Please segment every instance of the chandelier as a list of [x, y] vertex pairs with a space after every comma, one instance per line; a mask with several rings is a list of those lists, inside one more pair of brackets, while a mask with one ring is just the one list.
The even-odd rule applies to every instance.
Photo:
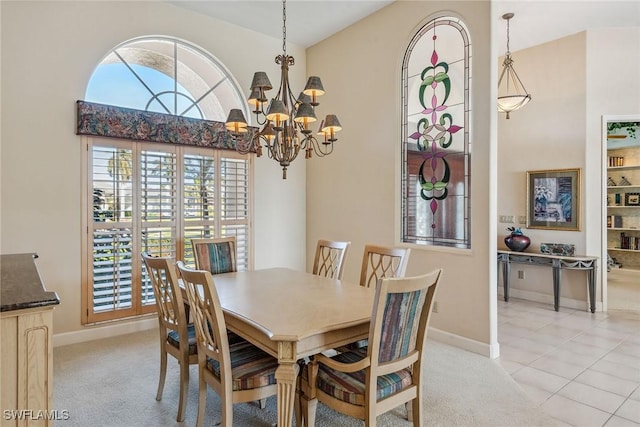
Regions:
[[288, 55], [286, 49], [286, 0], [282, 1], [283, 32], [282, 54], [275, 57], [275, 62], [281, 66], [281, 78], [277, 94], [270, 101], [265, 112], [268, 99], [265, 92], [273, 88], [265, 72], [259, 71], [254, 74], [248, 100], [257, 122], [262, 128], [247, 139], [243, 138], [249, 130], [248, 125], [241, 109], [231, 109], [226, 122], [226, 127], [236, 143], [236, 150], [242, 153], [255, 152], [259, 158], [262, 154], [264, 142], [268, 157], [278, 161], [283, 170], [283, 179], [287, 179], [287, 169], [296, 158], [301, 149], [305, 152], [305, 158], [310, 159], [314, 153], [320, 158], [333, 152], [333, 144], [337, 139], [334, 134], [342, 129], [336, 115], [330, 113], [320, 124], [316, 139], [309, 125], [317, 120], [314, 109], [319, 105], [317, 98], [325, 93], [321, 80], [316, 76], [310, 76], [302, 92], [296, 98], [291, 89], [289, 81], [289, 67], [295, 64], [293, 56]]
[[506, 113], [506, 118], [510, 119], [510, 112], [520, 109], [524, 106], [531, 100], [531, 96], [524, 87], [513, 66], [513, 61], [509, 47], [509, 24], [510, 20], [515, 15], [512, 13], [507, 13], [501, 16], [507, 21], [507, 48], [503, 64], [503, 68], [498, 83], [498, 111]]

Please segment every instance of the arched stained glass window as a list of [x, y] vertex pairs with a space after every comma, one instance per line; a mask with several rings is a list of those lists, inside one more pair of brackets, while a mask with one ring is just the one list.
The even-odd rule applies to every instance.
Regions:
[[244, 108], [246, 103], [242, 94], [226, 69], [211, 55], [195, 46], [177, 39], [166, 37], [154, 36], [134, 39], [124, 42], [107, 54], [95, 70], [89, 82], [85, 96], [85, 101], [155, 112], [224, 122], [228, 111], [233, 108]]
[[431, 20], [415, 34], [406, 51], [402, 67], [402, 119], [402, 241], [408, 243], [463, 248], [470, 248], [470, 166], [471, 162], [470, 123], [471, 45], [466, 27], [458, 17], [440, 17]]

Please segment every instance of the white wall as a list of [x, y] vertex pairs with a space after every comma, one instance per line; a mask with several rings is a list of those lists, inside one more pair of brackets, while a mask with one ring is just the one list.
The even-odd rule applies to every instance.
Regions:
[[343, 126], [333, 155], [325, 158], [312, 160], [308, 165], [307, 200], [307, 266], [310, 271], [316, 242], [320, 238], [351, 241], [352, 245], [346, 261], [345, 280], [357, 282], [364, 244], [400, 245], [400, 121], [401, 64], [407, 45], [417, 29], [435, 14], [452, 14], [460, 16], [468, 26], [473, 49], [472, 118], [472, 250], [444, 250], [413, 246], [407, 273], [412, 276], [443, 266], [444, 272], [438, 297], [439, 313], [435, 314], [431, 326], [466, 339], [471, 349], [488, 354], [490, 345], [496, 343], [490, 327], [491, 311], [495, 309], [495, 226], [490, 213], [495, 190], [492, 164], [495, 160], [495, 142], [490, 131], [495, 119], [494, 89], [495, 57], [490, 44], [492, 19], [489, 2], [476, 1], [436, 2], [398, 1], [307, 50], [307, 62], [310, 71], [321, 76], [327, 93], [324, 98], [340, 108], [336, 111]]
[[[54, 330], [57, 335], [89, 330], [80, 325], [80, 244], [81, 240], [80, 165], [80, 137], [75, 135], [75, 101], [83, 98], [88, 80], [102, 57], [118, 44], [131, 38], [148, 35], [162, 35], [180, 38], [200, 46], [225, 64], [246, 92], [255, 70], [266, 70], [273, 82], [279, 81], [279, 69], [273, 58], [283, 50], [281, 41], [160, 2], [2, 2], [1, 28], [2, 46], [2, 81], [1, 180], [2, 184], [1, 253], [37, 252], [40, 256], [38, 265], [47, 289], [57, 292], [62, 303], [54, 312]], [[291, 166], [288, 180], [282, 181], [280, 167], [270, 159], [260, 158], [255, 161], [255, 268], [279, 265], [301, 269], [305, 268], [305, 167], [302, 159]], [[296, 57], [296, 64], [291, 71], [291, 79], [296, 87], [304, 86], [306, 71], [304, 50], [290, 44], [287, 51]], [[119, 332], [140, 326], [126, 324]], [[90, 334], [97, 336], [105, 332], [92, 329]]]

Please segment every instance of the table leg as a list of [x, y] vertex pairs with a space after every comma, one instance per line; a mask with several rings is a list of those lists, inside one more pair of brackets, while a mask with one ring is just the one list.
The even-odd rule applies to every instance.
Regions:
[[552, 270], [553, 268], [553, 281], [554, 303], [554, 309], [557, 313], [559, 310], [560, 288], [560, 279], [561, 269], [559, 264], [554, 260]]
[[508, 302], [509, 298], [509, 286], [510, 268], [510, 264], [509, 260], [505, 260], [507, 261], [502, 261], [503, 273], [503, 277], [504, 297], [504, 301]]
[[293, 417], [295, 397], [296, 387], [296, 379], [299, 371], [299, 367], [295, 360], [291, 361], [280, 358], [278, 368], [276, 369], [275, 376], [277, 383], [277, 401], [278, 423], [278, 427], [291, 427], [293, 423]]
[[588, 283], [589, 293], [590, 305], [591, 313], [595, 313], [596, 305], [595, 298], [596, 276], [596, 268], [595, 263], [588, 273]]

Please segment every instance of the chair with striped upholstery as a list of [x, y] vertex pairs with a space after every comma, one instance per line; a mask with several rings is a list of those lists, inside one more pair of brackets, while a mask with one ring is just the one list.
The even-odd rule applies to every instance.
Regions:
[[201, 270], [206, 270], [213, 274], [217, 274], [237, 271], [236, 237], [232, 237], [216, 238], [205, 238], [191, 239], [191, 242], [194, 256], [196, 269]]
[[224, 316], [215, 286], [212, 274], [205, 270], [195, 270], [187, 267], [179, 260], [177, 265], [183, 281], [195, 326], [198, 350], [199, 392], [197, 426], [203, 426], [207, 393], [207, 385], [211, 386], [219, 396], [222, 404], [222, 427], [231, 427], [233, 423], [233, 404], [260, 400], [277, 394], [275, 371], [278, 365], [277, 360], [249, 342], [243, 340], [233, 343], [229, 342]]
[[337, 279], [342, 279], [344, 268], [344, 260], [351, 242], [332, 241], [320, 239], [317, 243], [312, 274]]
[[427, 331], [432, 305], [442, 271], [438, 269], [428, 274], [413, 277], [381, 279], [377, 287], [369, 333], [369, 346], [352, 352], [340, 353], [330, 358], [321, 354], [315, 355], [303, 374], [301, 405], [307, 427], [313, 427], [315, 420], [315, 412], [318, 401], [343, 414], [364, 420], [367, 427], [376, 425], [376, 417], [404, 403], [411, 403], [411, 412], [408, 417], [416, 427], [424, 425], [422, 417], [423, 388], [422, 381], [422, 369]]
[[167, 366], [167, 354], [174, 356], [178, 361], [180, 368], [180, 389], [177, 422], [183, 421], [186, 408], [186, 397], [188, 389], [189, 375], [189, 364], [198, 364], [195, 332], [193, 324], [188, 324], [187, 318], [181, 292], [178, 286], [177, 276], [173, 259], [168, 257], [154, 257], [145, 252], [142, 257], [146, 266], [146, 270], [152, 284], [156, 304], [160, 330], [160, 376], [156, 399], [161, 400], [165, 381]]
[[[410, 248], [399, 248], [367, 244], [364, 249], [361, 269], [360, 282], [361, 286], [368, 287], [375, 286], [381, 278], [398, 278], [404, 276], [407, 268], [410, 252]], [[362, 348], [367, 346], [367, 338], [336, 349], [341, 352]]]

